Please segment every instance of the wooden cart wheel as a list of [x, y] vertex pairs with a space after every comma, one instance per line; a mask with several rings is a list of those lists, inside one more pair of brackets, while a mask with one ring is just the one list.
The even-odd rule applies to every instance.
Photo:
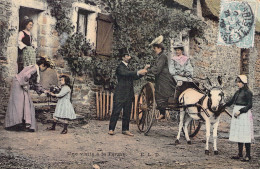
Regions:
[[[196, 136], [199, 131], [201, 127], [201, 122], [198, 120], [196, 120], [192, 119], [188, 125], [187, 127], [188, 129], [189, 137], [193, 137]], [[183, 134], [185, 134], [183, 128], [182, 130]]]
[[137, 116], [136, 121], [138, 128], [141, 132], [145, 132], [146, 135], [149, 131], [153, 123], [155, 118], [156, 108], [155, 95], [154, 88], [153, 84], [149, 82], [145, 85], [142, 88], [138, 97], [137, 108]]

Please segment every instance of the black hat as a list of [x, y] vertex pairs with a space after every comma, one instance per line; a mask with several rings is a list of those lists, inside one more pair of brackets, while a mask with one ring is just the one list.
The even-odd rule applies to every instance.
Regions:
[[152, 46], [154, 47], [161, 48], [163, 51], [164, 49], [165, 48], [163, 44], [159, 43], [161, 44], [153, 44]]
[[126, 55], [130, 55], [128, 49], [126, 48], [123, 48], [119, 49], [119, 55], [122, 57]]

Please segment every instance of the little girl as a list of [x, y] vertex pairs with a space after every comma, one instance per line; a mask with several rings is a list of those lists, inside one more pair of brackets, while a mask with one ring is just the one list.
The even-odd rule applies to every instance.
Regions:
[[72, 105], [70, 101], [70, 95], [71, 91], [70, 86], [70, 79], [68, 76], [64, 75], [63, 75], [61, 76], [60, 77], [60, 82], [62, 86], [61, 91], [57, 94], [50, 92], [51, 95], [56, 97], [59, 98], [55, 111], [55, 112], [53, 115], [54, 121], [52, 127], [47, 128], [47, 130], [55, 130], [56, 123], [57, 120], [63, 123], [64, 124], [64, 128], [61, 133], [62, 134], [66, 134], [68, 131], [67, 126], [68, 128], [68, 120], [71, 120], [76, 119], [76, 116]]

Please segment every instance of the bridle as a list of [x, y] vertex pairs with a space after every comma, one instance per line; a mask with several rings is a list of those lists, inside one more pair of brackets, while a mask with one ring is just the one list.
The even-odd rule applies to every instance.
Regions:
[[[224, 104], [221, 104], [224, 97], [224, 94], [221, 88], [217, 87], [214, 87], [210, 89], [207, 93], [208, 98], [207, 105], [208, 109], [213, 113], [214, 113], [215, 118], [216, 117], [220, 115], [224, 110], [225, 108]], [[212, 106], [212, 100], [210, 92], [212, 89], [217, 89], [221, 91], [220, 95], [221, 97], [220, 103], [217, 110], [214, 111], [211, 106]]]

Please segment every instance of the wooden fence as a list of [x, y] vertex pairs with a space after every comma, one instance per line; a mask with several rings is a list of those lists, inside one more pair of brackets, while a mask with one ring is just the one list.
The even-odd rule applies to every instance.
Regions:
[[[99, 91], [101, 92], [96, 92], [96, 108], [97, 118], [100, 120], [109, 119], [110, 115], [111, 117], [113, 106], [113, 98], [114, 94], [108, 91]], [[136, 120], [137, 105], [138, 95], [135, 95], [135, 97], [134, 101], [132, 105], [132, 109], [131, 113], [130, 120]], [[122, 115], [122, 112], [121, 113]]]

